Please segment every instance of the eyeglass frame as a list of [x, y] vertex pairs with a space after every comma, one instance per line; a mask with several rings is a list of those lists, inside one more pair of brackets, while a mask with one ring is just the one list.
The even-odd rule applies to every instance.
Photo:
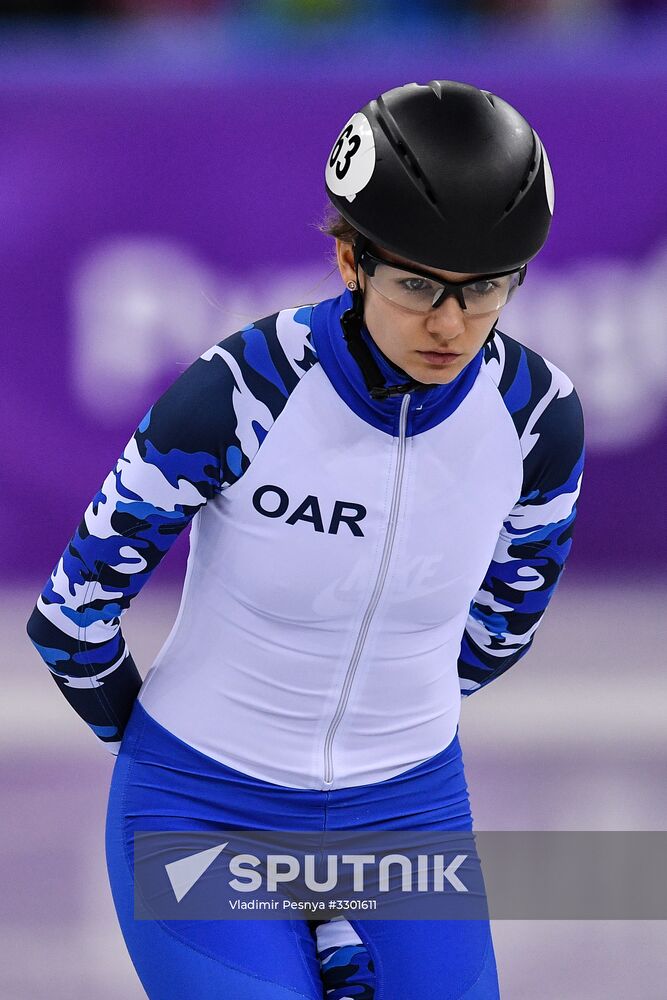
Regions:
[[[467, 310], [463, 294], [463, 288], [468, 285], [472, 285], [482, 280], [502, 277], [517, 273], [519, 274], [519, 280], [513, 291], [522, 285], [526, 274], [527, 264], [523, 264], [520, 268], [513, 268], [509, 270], [487, 274], [481, 274], [474, 278], [458, 282], [447, 281], [429, 271], [405, 265], [382, 258], [373, 253], [364, 244], [360, 249], [357, 259], [357, 263], [368, 277], [372, 278], [375, 272], [377, 264], [382, 264], [391, 268], [434, 281], [438, 285], [442, 286], [442, 292], [437, 302], [431, 305], [428, 310], [417, 310], [396, 302], [376, 289], [379, 294], [397, 308], [423, 315], [431, 310], [439, 307], [448, 298], [453, 294], [462, 310]], [[364, 265], [365, 257], [373, 262], [373, 268], [370, 272]], [[488, 313], [477, 313], [476, 315], [488, 315]], [[495, 309], [488, 312], [498, 311]]]

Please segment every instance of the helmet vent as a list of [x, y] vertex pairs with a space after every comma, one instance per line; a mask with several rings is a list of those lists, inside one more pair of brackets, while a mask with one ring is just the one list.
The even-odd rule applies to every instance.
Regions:
[[493, 96], [490, 92], [483, 91], [482, 92], [484, 96], [490, 104], [491, 106], [495, 108], [495, 104]]
[[394, 123], [390, 124], [383, 114], [378, 112], [377, 117], [377, 122], [391, 145], [402, 160], [430, 203], [437, 208], [437, 200], [413, 153], [405, 143]]
[[514, 209], [534, 180], [540, 161], [540, 148], [539, 143], [535, 141], [535, 135], [533, 132], [533, 158], [530, 166], [517, 192], [506, 206], [504, 210], [504, 215], [508, 214]]

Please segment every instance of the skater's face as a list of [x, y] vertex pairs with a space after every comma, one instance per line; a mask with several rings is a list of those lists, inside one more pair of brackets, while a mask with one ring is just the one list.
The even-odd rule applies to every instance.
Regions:
[[[405, 306], [404, 287], [419, 294], [424, 281], [412, 280], [401, 271], [377, 268], [372, 278], [359, 267], [359, 277], [364, 297], [364, 322], [374, 341], [388, 359], [418, 382], [444, 384], [452, 381], [480, 350], [498, 317], [501, 307], [498, 303], [513, 291], [519, 279], [498, 282], [502, 294], [490, 294], [482, 312], [464, 309], [453, 294], [448, 296], [436, 307], [421, 312]], [[345, 282], [357, 279], [354, 268], [354, 252], [351, 244], [336, 240], [339, 271]], [[428, 268], [428, 272], [444, 281], [459, 282], [472, 281], [480, 275]], [[382, 260], [405, 266], [406, 272], [412, 267], [423, 270], [420, 266], [387, 251], [378, 249], [377, 254]], [[475, 289], [486, 296], [489, 282], [482, 282]], [[399, 287], [402, 291], [399, 297], [392, 290]]]

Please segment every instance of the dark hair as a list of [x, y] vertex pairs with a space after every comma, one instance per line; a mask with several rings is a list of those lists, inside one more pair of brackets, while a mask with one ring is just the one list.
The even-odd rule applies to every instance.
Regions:
[[329, 205], [322, 220], [316, 227], [324, 234], [348, 243], [353, 243], [360, 235], [359, 231], [353, 226], [331, 205]]

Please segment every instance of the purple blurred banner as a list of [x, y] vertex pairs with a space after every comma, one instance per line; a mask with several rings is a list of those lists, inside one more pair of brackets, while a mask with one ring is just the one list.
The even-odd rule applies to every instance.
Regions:
[[[416, 78], [413, 63], [346, 79], [280, 77], [254, 85], [250, 78], [201, 81], [112, 82], [4, 83], [0, 92], [1, 148], [0, 314], [4, 342], [2, 474], [5, 578], [46, 578], [95, 492], [156, 395], [211, 343], [271, 311], [337, 294], [327, 241], [314, 226], [324, 211], [323, 164], [338, 131], [351, 114], [380, 91], [412, 79], [459, 78], [494, 91], [517, 106], [537, 129], [549, 152], [556, 183], [555, 221], [549, 242], [499, 326], [541, 352], [569, 374], [581, 394], [587, 420], [587, 465], [570, 568], [639, 576], [659, 572], [666, 562], [667, 344], [667, 70], [632, 78], [596, 78], [589, 65], [578, 77], [571, 65], [544, 78], [494, 66], [486, 55], [477, 67], [430, 59]], [[182, 568], [183, 539], [158, 573], [163, 580]]]

